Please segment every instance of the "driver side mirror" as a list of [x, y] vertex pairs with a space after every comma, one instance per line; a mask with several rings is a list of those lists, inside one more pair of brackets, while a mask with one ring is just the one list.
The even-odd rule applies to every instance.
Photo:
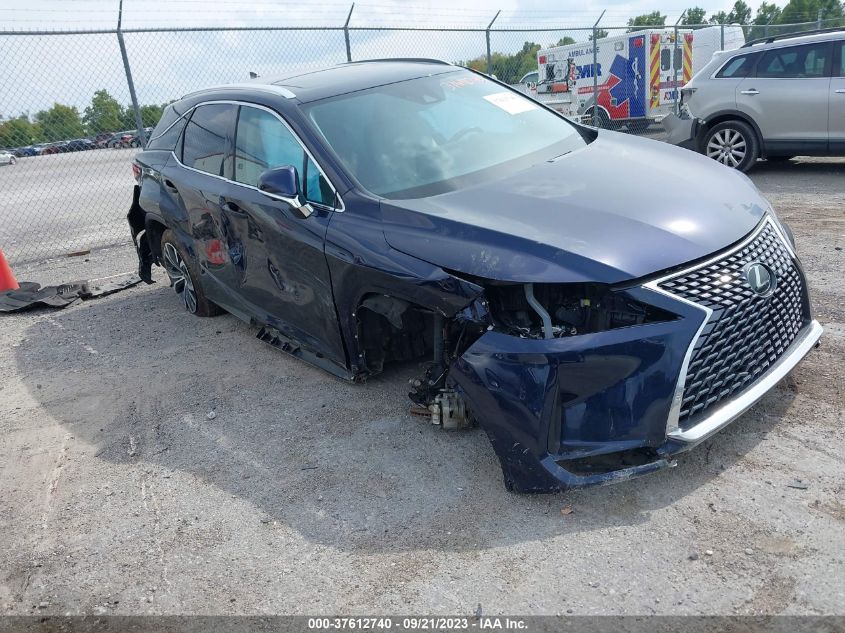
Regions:
[[281, 200], [289, 204], [300, 217], [305, 218], [311, 215], [312, 209], [305, 201], [299, 188], [299, 180], [296, 168], [291, 165], [286, 165], [266, 170], [260, 174], [257, 185], [259, 190], [271, 197]]

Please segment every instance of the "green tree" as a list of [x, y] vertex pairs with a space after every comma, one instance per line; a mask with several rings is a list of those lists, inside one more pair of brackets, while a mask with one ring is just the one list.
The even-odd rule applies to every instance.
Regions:
[[115, 132], [121, 130], [123, 110], [119, 102], [104, 89], [95, 92], [90, 105], [85, 108], [82, 119], [89, 133], [93, 135], [103, 132]]
[[550, 47], [557, 46], [564, 46], [574, 44], [576, 43], [576, 40], [568, 36], [559, 39], [557, 43], [550, 45]]
[[729, 24], [728, 17], [728, 13], [724, 11], [719, 11], [711, 16], [708, 20], [710, 24]]
[[56, 141], [67, 140], [84, 136], [84, 127], [80, 118], [79, 112], [76, 107], [55, 103], [50, 109], [38, 112], [35, 116], [35, 121], [41, 126], [43, 139], [49, 141]]
[[757, 9], [755, 17], [752, 23], [753, 28], [749, 29], [746, 38], [748, 40], [759, 39], [775, 32], [768, 33], [765, 25], [777, 23], [781, 14], [781, 9], [776, 4], [767, 2], [764, 0]]
[[659, 11], [654, 11], [650, 13], [637, 16], [628, 20], [628, 32], [633, 32], [652, 27], [661, 27], [665, 26], [666, 16], [661, 14]]
[[[608, 37], [609, 34], [607, 30], [601, 29], [596, 29], [595, 39], [598, 40]], [[589, 41], [593, 41], [594, 37], [591, 33], [588, 38]]]
[[680, 23], [684, 25], [700, 25], [705, 23], [706, 15], [705, 9], [696, 6], [696, 7], [689, 8], [685, 11], [683, 20]]
[[[820, 16], [822, 20], [829, 20], [843, 17], [843, 4], [838, 0], [790, 0], [783, 8], [776, 22], [782, 24], [792, 24], [796, 23], [816, 21]], [[781, 28], [780, 32], [784, 32]]]
[[139, 108], [143, 125], [146, 127], [154, 127], [160, 120], [165, 105], [144, 105]]
[[751, 21], [752, 9], [742, 0], [737, 0], [731, 10], [727, 15], [727, 23], [745, 25], [749, 24]]
[[33, 126], [26, 115], [20, 115], [19, 117], [8, 120], [0, 124], [0, 148], [11, 148], [29, 145], [36, 141]]

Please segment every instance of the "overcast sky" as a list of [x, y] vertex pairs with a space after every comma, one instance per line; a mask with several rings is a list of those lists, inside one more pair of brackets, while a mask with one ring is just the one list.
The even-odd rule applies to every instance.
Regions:
[[[342, 31], [309, 31], [169, 33], [129, 33], [125, 37], [134, 80], [141, 103], [160, 103], [209, 84], [246, 80], [249, 70], [264, 74], [284, 72], [297, 67], [317, 67], [346, 60]], [[581, 0], [573, 3], [554, 0], [465, 0], [458, 2], [415, 0], [364, 0], [355, 4], [350, 27], [401, 27], [484, 28], [501, 8], [495, 27], [560, 29], [554, 32], [493, 33], [492, 50], [507, 53], [517, 51], [525, 40], [548, 44], [568, 34], [581, 42], [588, 33], [573, 31], [573, 27], [590, 26], [606, 8], [603, 26], [623, 26], [629, 17], [659, 8], [672, 24], [687, 6], [701, 4], [710, 13], [729, 9], [733, 0], [713, 1], [663, 0], [657, 8], [653, 0]], [[123, 103], [130, 101], [115, 35], [0, 35], [3, 62], [0, 66], [0, 115], [7, 117], [43, 109], [58, 101], [83, 108], [97, 89], [105, 88]], [[332, 0], [324, 2], [281, 0], [124, 0], [123, 28], [343, 26], [351, 3]], [[117, 23], [118, 0], [0, 0], [0, 29], [7, 31], [113, 29]], [[484, 34], [419, 32], [353, 31], [351, 37], [353, 59], [395, 56], [427, 56], [459, 62], [485, 53]]]

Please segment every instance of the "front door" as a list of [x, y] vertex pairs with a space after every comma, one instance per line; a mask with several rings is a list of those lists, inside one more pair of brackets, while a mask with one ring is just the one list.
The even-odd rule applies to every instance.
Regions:
[[827, 150], [830, 77], [829, 73], [832, 50], [829, 41], [811, 44], [776, 48], [765, 51], [757, 64], [755, 76], [746, 77], [736, 87], [736, 101], [738, 110], [747, 114], [756, 122], [762, 135], [765, 153], [782, 154], [823, 153]]
[[[335, 309], [328, 267], [324, 252], [325, 233], [336, 203], [335, 192], [293, 133], [277, 113], [259, 106], [241, 105], [236, 129], [233, 178], [221, 200], [222, 217], [243, 244], [240, 284], [242, 293], [260, 319], [288, 336], [344, 366], [346, 361]], [[299, 186], [313, 212], [303, 219], [288, 203], [270, 197], [257, 189], [259, 175], [267, 169], [285, 165], [294, 165], [299, 176]]]

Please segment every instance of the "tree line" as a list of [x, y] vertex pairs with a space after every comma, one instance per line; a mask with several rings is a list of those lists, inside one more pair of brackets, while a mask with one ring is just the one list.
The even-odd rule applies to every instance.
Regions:
[[[771, 29], [770, 35], [802, 30], [806, 30], [806, 27], [785, 28], [784, 25], [792, 25], [815, 22], [821, 20], [824, 27], [845, 26], [845, 3], [840, 0], [790, 0], [785, 6], [781, 7], [772, 2], [763, 1], [753, 16], [751, 7], [742, 0], [737, 0], [729, 12], [721, 11], [708, 16], [706, 10], [697, 6], [689, 8], [684, 12], [680, 25], [685, 27], [706, 25], [733, 24], [751, 27], [746, 30], [746, 40], [765, 36], [766, 26], [780, 27]], [[628, 22], [629, 32], [646, 28], [666, 26], [666, 16], [657, 11], [631, 18]]]
[[[51, 107], [38, 112], [33, 116], [22, 114], [0, 124], [0, 147], [18, 147], [39, 143], [61, 141], [96, 135], [100, 133], [134, 130], [136, 126], [134, 111], [131, 105], [123, 106], [104, 89], [95, 92], [89, 105], [80, 113], [77, 107], [56, 103]], [[156, 125], [167, 103], [160, 105], [144, 105], [139, 108], [144, 128]]]
[[[845, 3], [840, 0], [790, 0], [783, 8], [772, 2], [762, 1], [755, 14], [744, 0], [737, 0], [729, 12], [720, 11], [708, 16], [705, 9], [695, 6], [686, 10], [680, 25], [688, 28], [694, 26], [699, 28], [703, 25], [736, 24], [748, 27], [745, 33], [747, 40], [777, 34], [807, 29], [803, 27], [788, 28], [783, 25], [811, 22], [821, 19], [824, 26], [845, 26]], [[540, 49], [577, 43], [572, 37], [563, 37], [558, 42], [543, 46], [534, 42], [525, 42], [521, 50], [511, 55], [495, 52], [491, 54], [491, 67], [488, 71], [486, 55], [458, 63], [486, 73], [490, 72], [505, 83], [516, 85], [525, 74], [537, 70], [537, 53]], [[656, 11], [628, 19], [626, 31], [630, 32], [657, 27], [665, 27], [667, 16]], [[609, 36], [608, 30], [598, 29], [595, 36], [599, 39]], [[774, 26], [769, 33], [766, 29], [767, 25]]]

